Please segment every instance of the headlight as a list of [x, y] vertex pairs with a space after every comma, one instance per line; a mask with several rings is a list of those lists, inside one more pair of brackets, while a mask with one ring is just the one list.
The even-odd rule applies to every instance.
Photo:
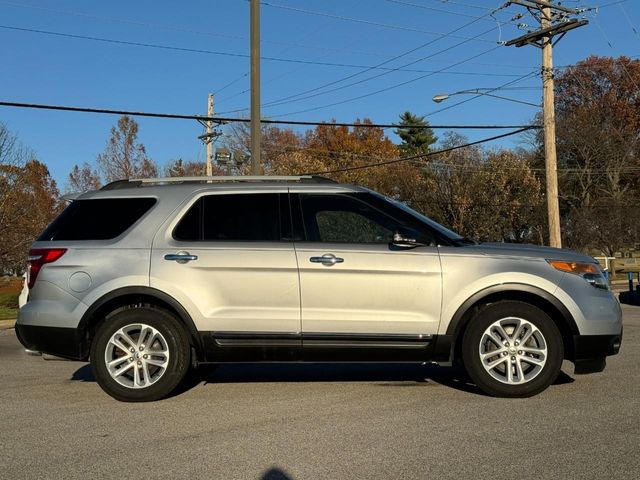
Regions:
[[606, 290], [609, 288], [607, 279], [604, 276], [601, 268], [598, 264], [592, 263], [583, 263], [555, 260], [546, 260], [551, 266], [560, 271], [577, 275], [582, 277], [591, 285], [596, 288]]

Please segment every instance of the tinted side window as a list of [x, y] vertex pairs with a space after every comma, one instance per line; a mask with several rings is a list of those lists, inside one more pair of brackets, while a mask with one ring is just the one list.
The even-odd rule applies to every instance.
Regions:
[[[202, 197], [191, 207], [178, 224], [174, 232], [174, 239], [186, 241], [280, 241], [283, 237], [281, 224], [281, 194], [244, 194], [210, 195]], [[285, 197], [282, 202], [287, 202]]]
[[393, 219], [365, 203], [346, 195], [301, 194], [300, 199], [307, 240], [311, 241], [333, 243], [373, 243], [386, 244], [391, 242], [396, 223]]
[[320, 211], [315, 214], [319, 237], [319, 241], [332, 243], [388, 243], [392, 237], [393, 232], [362, 214], [362, 212], [338, 211]]
[[114, 198], [110, 199], [78, 200], [72, 202], [52, 224], [38, 237], [37, 241], [88, 240], [106, 240], [115, 238], [122, 234], [138, 220], [156, 203], [156, 199], [150, 198]]
[[200, 198], [187, 212], [182, 218], [174, 230], [173, 236], [176, 240], [187, 241], [197, 241], [202, 240], [202, 212], [203, 198]]

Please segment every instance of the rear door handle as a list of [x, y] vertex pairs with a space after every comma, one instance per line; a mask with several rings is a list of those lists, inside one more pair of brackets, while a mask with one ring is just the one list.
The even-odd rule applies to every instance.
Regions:
[[319, 257], [310, 257], [310, 261], [313, 263], [320, 263], [326, 266], [332, 266], [338, 263], [343, 263], [345, 259], [336, 256], [332, 254], [325, 254]]
[[182, 264], [186, 263], [190, 261], [193, 261], [198, 259], [197, 255], [193, 255], [186, 252], [182, 251], [175, 254], [166, 254], [164, 257], [165, 260], [170, 261], [175, 261]]

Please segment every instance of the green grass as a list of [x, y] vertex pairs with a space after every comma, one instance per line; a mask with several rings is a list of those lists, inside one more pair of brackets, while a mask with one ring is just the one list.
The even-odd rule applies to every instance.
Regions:
[[0, 306], [0, 320], [9, 320], [16, 319], [18, 311], [18, 309], [17, 308], [13, 308], [2, 306]]
[[14, 319], [17, 317], [18, 309], [18, 298], [22, 284], [21, 278], [11, 277], [0, 278], [0, 320]]
[[17, 317], [18, 309], [18, 295], [12, 292], [0, 291], [0, 320], [14, 319]]

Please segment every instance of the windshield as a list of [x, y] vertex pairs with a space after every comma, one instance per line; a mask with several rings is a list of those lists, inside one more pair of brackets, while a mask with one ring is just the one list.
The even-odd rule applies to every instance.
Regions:
[[401, 209], [407, 213], [417, 218], [439, 233], [443, 236], [455, 242], [459, 242], [464, 240], [464, 237], [463, 237], [451, 230], [450, 230], [407, 206], [406, 204], [383, 195], [376, 192], [371, 193]]

